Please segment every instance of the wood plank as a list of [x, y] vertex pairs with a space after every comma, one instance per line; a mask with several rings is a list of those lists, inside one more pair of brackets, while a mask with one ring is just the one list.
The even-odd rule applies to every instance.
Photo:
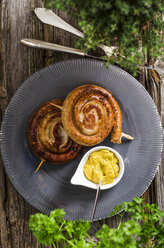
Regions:
[[[163, 150], [161, 161], [156, 177], [156, 189], [157, 199], [156, 201], [159, 207], [164, 211], [164, 152]], [[162, 127], [164, 128], [164, 78], [163, 76], [161, 87], [161, 117]], [[163, 145], [164, 143], [164, 129], [163, 130]]]
[[[156, 104], [161, 117], [161, 123], [163, 128], [164, 126], [164, 73], [158, 73], [154, 71], [153, 70], [150, 76], [151, 78], [152, 76], [152, 97], [154, 100]], [[155, 190], [154, 190], [156, 197], [156, 202], [160, 208], [164, 211], [164, 197], [163, 199], [164, 191], [164, 178], [163, 180], [164, 172], [164, 152], [163, 150], [161, 161], [154, 181], [154, 186]], [[158, 61], [158, 66], [162, 69], [164, 70], [164, 63], [161, 62], [163, 61]], [[164, 141], [164, 136], [163, 137], [163, 143]], [[164, 134], [164, 130], [163, 133]]]
[[[162, 120], [163, 118], [163, 116], [162, 109], [164, 105], [163, 99], [162, 97], [163, 91], [163, 87], [162, 80], [160, 76], [157, 71], [152, 70], [148, 70], [146, 74], [145, 72], [146, 78], [146, 88], [154, 101], [157, 107], [158, 112], [161, 117]], [[163, 197], [162, 197], [164, 193], [164, 182], [162, 178], [164, 174], [164, 170], [162, 164], [164, 160], [161, 160], [161, 162], [159, 165], [158, 171], [152, 183], [149, 188], [149, 192], [150, 202], [152, 203], [156, 203], [158, 204], [160, 208], [164, 210], [164, 204]]]
[[[0, 40], [1, 54], [0, 58], [1, 62], [0, 94], [1, 102], [1, 119], [7, 105], [13, 94], [22, 82], [30, 75], [37, 70], [43, 67], [43, 51], [35, 51], [31, 49], [28, 49], [20, 44], [20, 39], [26, 36], [30, 37], [43, 38], [43, 28], [41, 24], [35, 25], [36, 19], [32, 11], [34, 6], [42, 6], [41, 1], [3, 1], [1, 3], [1, 35]], [[1, 161], [0, 168], [0, 221], [0, 247], [5, 248], [28, 247], [39, 247], [35, 239], [30, 232], [28, 227], [29, 215], [32, 213], [36, 212], [17, 192], [13, 187], [5, 173]]]
[[[144, 69], [146, 70], [141, 70], [139, 74], [139, 80], [144, 87], [145, 87], [152, 98], [153, 99], [159, 113], [160, 116], [161, 114], [161, 106], [162, 102], [161, 93], [162, 88], [161, 79], [159, 75], [156, 71], [152, 70], [150, 70]], [[160, 185], [162, 185], [162, 179], [161, 181], [157, 172], [157, 174], [155, 178], [152, 182], [148, 189], [145, 192], [142, 197], [145, 199], [145, 202], [150, 203], [158, 203], [158, 198], [161, 193], [160, 194], [159, 188], [159, 184], [157, 187], [157, 185], [160, 180]], [[160, 171], [161, 169], [161, 164], [159, 167]], [[162, 205], [160, 204], [159, 205], [162, 209]]]

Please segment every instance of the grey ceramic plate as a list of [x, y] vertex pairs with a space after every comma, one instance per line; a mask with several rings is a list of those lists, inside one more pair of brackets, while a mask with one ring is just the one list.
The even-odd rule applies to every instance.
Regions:
[[125, 172], [123, 178], [115, 187], [101, 192], [95, 216], [95, 219], [99, 219], [106, 218], [111, 212], [114, 205], [119, 204], [123, 201], [131, 201], [133, 197], [141, 196], [153, 180], [160, 160], [162, 148], [162, 130], [159, 116], [153, 101], [147, 92], [136, 79], [121, 69], [115, 66], [111, 66], [107, 70], [103, 63], [98, 61], [85, 59], [77, 59], [54, 64], [43, 69], [37, 72], [25, 81], [19, 88], [11, 100], [5, 113], [2, 125], [2, 142], [1, 146], [3, 162], [7, 173], [11, 181], [20, 194], [32, 205], [39, 210], [47, 214], [55, 208], [64, 208], [67, 213], [66, 218], [73, 220], [81, 218], [86, 220], [91, 218], [91, 214], [95, 197], [95, 190], [90, 189], [79, 186], [74, 186], [70, 184], [70, 180], [76, 169], [79, 162], [84, 154], [89, 148], [84, 148], [81, 154], [75, 160], [64, 165], [53, 165], [45, 162], [41, 169], [34, 175], [34, 172], [40, 160], [31, 152], [28, 142], [27, 135], [27, 131], [29, 119], [32, 114], [40, 105], [49, 100], [57, 98], [64, 99], [71, 90], [80, 85], [88, 83], [100, 85], [112, 93], [117, 100], [121, 108], [123, 117], [123, 132], [127, 133], [135, 137], [133, 142], [125, 141], [120, 145], [110, 143], [109, 137], [100, 144], [110, 146], [115, 149], [122, 155], [125, 165]]

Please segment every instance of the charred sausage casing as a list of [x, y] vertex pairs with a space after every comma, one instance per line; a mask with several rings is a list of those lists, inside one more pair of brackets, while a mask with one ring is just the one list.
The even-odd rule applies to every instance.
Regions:
[[81, 146], [73, 141], [68, 135], [65, 131], [62, 124], [61, 115], [61, 110], [53, 105], [53, 103], [57, 105], [62, 106], [63, 102], [62, 100], [53, 100], [46, 103], [39, 108], [33, 115], [30, 120], [28, 134], [29, 142], [34, 153], [43, 160], [48, 161], [54, 163], [65, 163], [75, 158], [80, 152]]
[[117, 102], [110, 92], [99, 86], [95, 85], [83, 85], [78, 87], [71, 91], [64, 101], [63, 105], [62, 114], [62, 121], [64, 128], [73, 141], [79, 144], [86, 146], [91, 146], [99, 143], [103, 141], [109, 134], [111, 131], [111, 142], [121, 144], [122, 124], [122, 117], [120, 108]]

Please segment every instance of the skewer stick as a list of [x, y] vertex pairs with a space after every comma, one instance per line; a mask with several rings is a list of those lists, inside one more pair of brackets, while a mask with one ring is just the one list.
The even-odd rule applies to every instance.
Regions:
[[[126, 134], [122, 132], [121, 138], [122, 137], [123, 137], [127, 139], [132, 141], [133, 139], [134, 141], [134, 137], [133, 137], [128, 134]], [[53, 105], [61, 110], [62, 110], [63, 107], [59, 105], [57, 105], [53, 103], [50, 103]]]
[[63, 107], [59, 105], [57, 105], [53, 103], [50, 102], [50, 104], [60, 109], [61, 111]]
[[121, 138], [122, 137], [126, 138], [130, 140], [134, 140], [134, 137], [131, 136], [122, 132]]
[[41, 160], [41, 161], [34, 173], [36, 173], [42, 165], [44, 161], [45, 162], [46, 161], [42, 159]]

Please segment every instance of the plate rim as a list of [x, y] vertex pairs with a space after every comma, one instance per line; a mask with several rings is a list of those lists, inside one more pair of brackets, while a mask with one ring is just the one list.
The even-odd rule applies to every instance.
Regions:
[[[9, 178], [11, 178], [10, 173], [6, 166], [5, 165], [5, 161], [4, 156], [5, 158], [4, 151], [4, 141], [5, 143], [4, 135], [3, 131], [5, 126], [5, 120], [9, 110], [18, 94], [28, 83], [32, 78], [37, 77], [43, 72], [46, 70], [53, 68], [55, 66], [61, 66], [66, 63], [70, 63], [79, 61], [81, 63], [87, 60], [88, 61], [95, 63], [104, 64], [102, 61], [83, 58], [79, 58], [81, 59], [71, 59], [57, 62], [50, 65], [44, 67], [34, 73], [24, 80], [22, 83], [14, 93], [10, 100], [4, 113], [1, 125], [1, 134], [0, 145], [1, 153], [3, 164], [5, 171], [11, 182], [14, 187], [17, 191], [23, 198], [26, 201], [33, 207], [39, 211], [41, 212], [45, 212], [44, 208], [40, 205], [38, 207], [38, 203], [34, 203], [32, 202], [25, 196], [24, 191], [22, 192], [20, 187], [12, 180]], [[151, 180], [147, 183], [146, 187], [143, 187], [142, 192], [136, 192], [136, 197], [140, 197], [148, 188], [151, 184], [156, 175], [161, 159], [162, 159], [163, 141], [162, 125], [159, 113], [158, 112], [157, 107], [149, 93], [139, 81], [127, 72], [121, 68], [117, 66], [110, 64], [108, 68], [107, 67], [108, 71], [110, 66], [132, 78], [139, 87], [143, 90], [144, 90], [147, 95], [151, 101], [155, 111], [158, 117], [158, 121], [160, 130], [160, 140], [158, 140], [159, 144], [159, 150], [160, 156], [157, 164], [153, 171], [154, 171], [154, 175], [152, 176], [153, 175], [150, 176]], [[100, 218], [96, 218], [94, 219], [95, 221], [104, 219], [108, 217], [109, 216], [103, 216]], [[68, 218], [69, 220], [73, 220], [72, 218]]]

